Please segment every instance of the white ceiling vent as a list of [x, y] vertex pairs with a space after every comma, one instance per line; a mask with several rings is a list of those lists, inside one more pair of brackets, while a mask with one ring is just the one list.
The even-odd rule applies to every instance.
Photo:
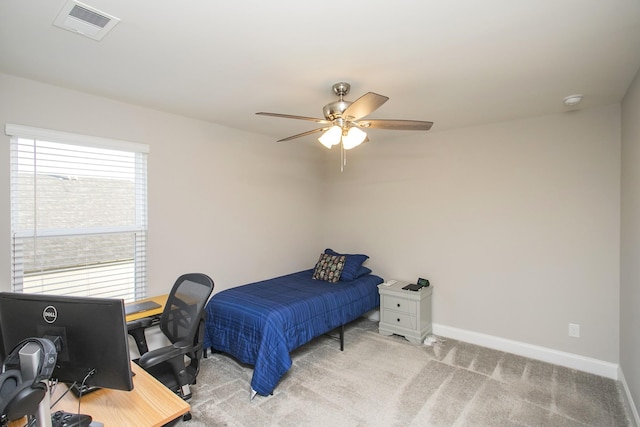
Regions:
[[120, 20], [120, 19], [105, 13], [83, 3], [73, 0], [69, 0], [62, 9], [52, 24], [59, 27], [85, 36], [97, 40], [101, 40]]

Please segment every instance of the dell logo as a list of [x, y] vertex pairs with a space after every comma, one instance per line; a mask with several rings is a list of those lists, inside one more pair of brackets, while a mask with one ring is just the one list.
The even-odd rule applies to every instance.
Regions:
[[50, 324], [55, 322], [57, 319], [57, 311], [55, 307], [53, 306], [48, 306], [44, 309], [43, 314], [44, 321]]

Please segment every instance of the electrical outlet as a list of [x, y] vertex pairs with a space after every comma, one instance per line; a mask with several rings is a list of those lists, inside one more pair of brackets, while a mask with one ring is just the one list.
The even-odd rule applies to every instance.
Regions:
[[569, 323], [569, 329], [568, 333], [570, 337], [580, 338], [580, 325], [578, 324]]

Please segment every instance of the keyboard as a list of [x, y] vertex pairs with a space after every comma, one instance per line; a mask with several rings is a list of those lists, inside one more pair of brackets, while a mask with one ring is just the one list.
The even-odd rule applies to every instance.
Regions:
[[128, 315], [156, 309], [161, 307], [161, 305], [153, 301], [143, 301], [145, 302], [134, 303], [125, 305], [125, 314]]

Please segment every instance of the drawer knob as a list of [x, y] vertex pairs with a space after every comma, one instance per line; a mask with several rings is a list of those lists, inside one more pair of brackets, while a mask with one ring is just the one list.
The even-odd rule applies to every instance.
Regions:
[[397, 303], [397, 307], [400, 307], [402, 305], [399, 303]]
[[400, 322], [400, 318], [399, 319], [398, 317], [397, 322]]

